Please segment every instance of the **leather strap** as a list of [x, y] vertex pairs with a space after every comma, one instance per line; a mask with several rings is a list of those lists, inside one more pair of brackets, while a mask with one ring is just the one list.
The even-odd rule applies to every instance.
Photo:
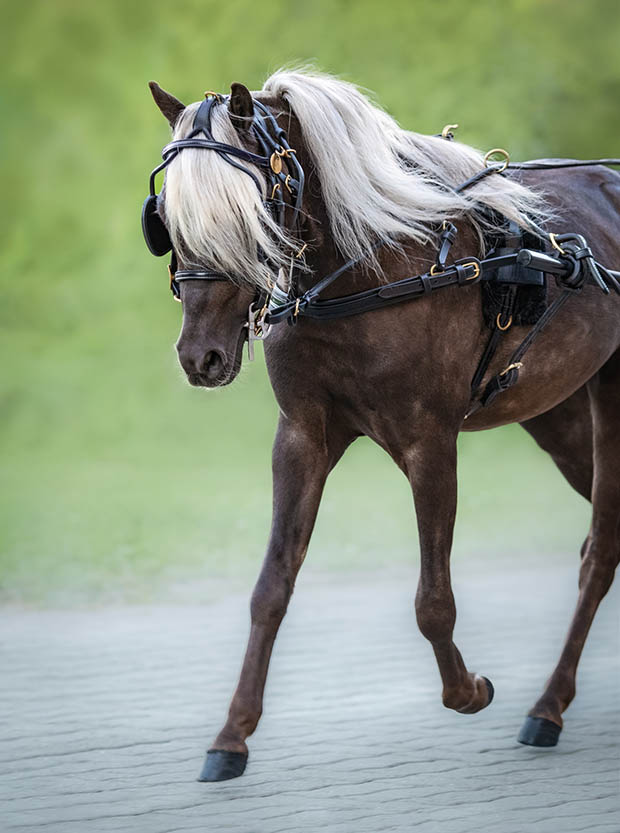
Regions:
[[428, 273], [406, 278], [396, 282], [339, 298], [324, 300], [317, 299], [318, 293], [353, 265], [349, 261], [303, 295], [269, 311], [266, 316], [266, 322], [270, 324], [279, 322], [291, 317], [295, 319], [299, 316], [325, 320], [339, 318], [362, 313], [430, 293], [438, 289], [452, 285], [474, 284], [480, 280], [482, 275], [481, 262], [475, 258], [468, 258], [447, 268], [443, 273], [435, 275]]
[[478, 393], [478, 389], [491, 362], [494, 357], [502, 337], [504, 333], [510, 328], [516, 296], [517, 287], [513, 285], [506, 287], [502, 301], [500, 312], [494, 322], [494, 326], [471, 382], [471, 399], [474, 400]]
[[565, 289], [548, 308], [510, 357], [506, 367], [490, 380], [487, 384], [480, 399], [473, 403], [465, 417], [467, 419], [483, 407], [489, 406], [500, 393], [504, 392], [517, 383], [519, 376], [519, 371], [522, 366], [521, 360], [535, 339], [555, 316], [570, 297], [576, 293], [574, 289]]
[[226, 274], [219, 272], [207, 270], [177, 270], [174, 274], [174, 278], [177, 282], [187, 280], [202, 280], [225, 281], [229, 280], [229, 278]]
[[571, 168], [601, 165], [620, 166], [620, 158], [600, 158], [602, 159], [582, 160], [573, 160], [559, 159], [561, 160], [547, 159], [538, 160], [516, 163], [509, 163], [506, 169], [517, 170], [549, 170], [561, 168]]

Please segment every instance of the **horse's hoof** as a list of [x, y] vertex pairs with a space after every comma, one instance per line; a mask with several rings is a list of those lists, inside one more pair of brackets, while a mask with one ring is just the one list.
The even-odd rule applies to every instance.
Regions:
[[521, 744], [539, 747], [552, 747], [557, 745], [561, 729], [557, 724], [545, 718], [528, 716], [525, 721], [519, 733], [517, 740]]
[[212, 749], [207, 752], [206, 759], [200, 775], [197, 780], [201, 782], [212, 782], [232, 779], [240, 776], [244, 773], [247, 762], [247, 755], [242, 753], [216, 749]]
[[483, 677], [487, 688], [488, 696], [488, 700], [486, 706], [488, 707], [492, 703], [494, 696], [494, 687], [489, 678]]

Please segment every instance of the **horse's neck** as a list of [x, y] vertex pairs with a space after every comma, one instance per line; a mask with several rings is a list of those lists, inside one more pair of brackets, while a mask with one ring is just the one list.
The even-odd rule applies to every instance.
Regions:
[[[285, 103], [272, 97], [261, 96], [261, 101], [271, 109], [280, 125], [287, 133], [290, 146], [296, 150], [297, 156], [306, 176], [302, 215], [296, 234], [300, 241], [300, 247], [307, 243], [307, 262], [311, 273], [299, 275], [299, 288], [304, 291], [342, 266], [348, 259], [339, 253], [331, 233], [329, 219], [322, 196], [321, 187], [298, 122]], [[321, 295], [326, 298], [334, 297], [371, 288], [380, 283], [397, 280], [412, 275], [427, 272], [435, 261], [436, 249], [431, 243], [425, 246], [404, 241], [401, 253], [386, 248], [377, 250], [377, 259], [384, 274], [379, 275], [373, 270], [362, 265], [352, 267]], [[469, 256], [481, 256], [480, 243], [471, 223], [466, 220], [456, 221], [459, 233], [451, 252], [454, 258]]]
[[[438, 250], [436, 244], [432, 242], [426, 245], [402, 240], [400, 252], [388, 247], [379, 247], [376, 251], [377, 261], [381, 269], [380, 273], [369, 267], [368, 262], [353, 265], [322, 293], [322, 297], [329, 298], [366, 290], [381, 284], [428, 272], [435, 262]], [[304, 219], [300, 229], [300, 240], [308, 245], [308, 265], [311, 271], [308, 275], [301, 274], [299, 283], [302, 290], [306, 290], [344, 265], [348, 258], [339, 253], [330, 231], [329, 220], [322, 199], [315, 194], [308, 196], [304, 203]], [[459, 232], [447, 258], [449, 263], [462, 257], [482, 257], [480, 239], [471, 222], [465, 219], [455, 221]]]

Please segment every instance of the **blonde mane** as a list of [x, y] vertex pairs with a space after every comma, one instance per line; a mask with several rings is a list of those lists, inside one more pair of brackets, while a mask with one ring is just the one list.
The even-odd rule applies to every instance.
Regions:
[[[379, 239], [396, 248], [406, 241], [426, 244], [435, 238], [434, 227], [443, 220], [469, 216], [480, 228], [489, 225], [487, 208], [526, 226], [528, 215], [540, 221], [545, 215], [543, 196], [506, 177], [492, 175], [461, 195], [451, 189], [484, 167], [482, 153], [462, 143], [402, 130], [395, 120], [368, 99], [356, 86], [328, 75], [313, 72], [280, 70], [267, 79], [262, 91], [282, 99], [298, 120], [306, 148], [319, 179], [335, 245], [344, 258], [363, 258], [376, 267], [372, 246]], [[165, 214], [174, 246], [187, 259], [263, 285], [270, 276], [258, 253], [259, 249], [275, 269], [290, 256], [292, 241], [270, 216], [252, 179], [226, 162], [215, 152], [187, 148], [169, 165], [165, 187]], [[216, 139], [239, 146], [240, 140], [223, 105], [213, 109], [212, 129]], [[191, 130], [198, 103], [186, 108], [174, 130], [174, 139], [184, 138]], [[254, 168], [254, 173], [264, 182], [264, 173]]]

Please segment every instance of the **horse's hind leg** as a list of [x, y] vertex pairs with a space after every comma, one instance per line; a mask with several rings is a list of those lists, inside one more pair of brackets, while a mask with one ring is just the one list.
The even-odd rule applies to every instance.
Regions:
[[593, 429], [589, 395], [585, 386], [576, 391], [572, 396], [549, 411], [539, 416], [521, 423], [522, 427], [531, 435], [542, 449], [548, 452], [570, 485], [584, 498], [591, 500], [593, 476]]
[[620, 351], [618, 351], [588, 384], [593, 430], [593, 475], [592, 494], [593, 512], [591, 529], [582, 552], [577, 607], [558, 663], [547, 683], [544, 692], [530, 712], [518, 738], [521, 743], [538, 746], [552, 746], [556, 744], [562, 727], [562, 715], [574, 697], [577, 666], [596, 610], [611, 585], [620, 556], [620, 441], [617, 416], [620, 412]]
[[[533, 437], [539, 446], [549, 454], [569, 484], [583, 497], [591, 501], [593, 477], [593, 434], [592, 415], [587, 387], [585, 385], [566, 400], [549, 411], [522, 423], [522, 427]], [[589, 533], [581, 546], [581, 558], [585, 555], [589, 539]]]
[[409, 478], [414, 496], [420, 543], [420, 577], [415, 602], [417, 622], [421, 632], [431, 642], [443, 684], [442, 700], [446, 707], [465, 714], [473, 714], [488, 706], [493, 698], [493, 687], [488, 679], [469, 671], [453, 639], [456, 611], [450, 576], [450, 556], [456, 511], [457, 489], [456, 464], [456, 435], [441, 430], [439, 420], [435, 430], [431, 430], [419, 441], [408, 448], [405, 454], [396, 458]]

